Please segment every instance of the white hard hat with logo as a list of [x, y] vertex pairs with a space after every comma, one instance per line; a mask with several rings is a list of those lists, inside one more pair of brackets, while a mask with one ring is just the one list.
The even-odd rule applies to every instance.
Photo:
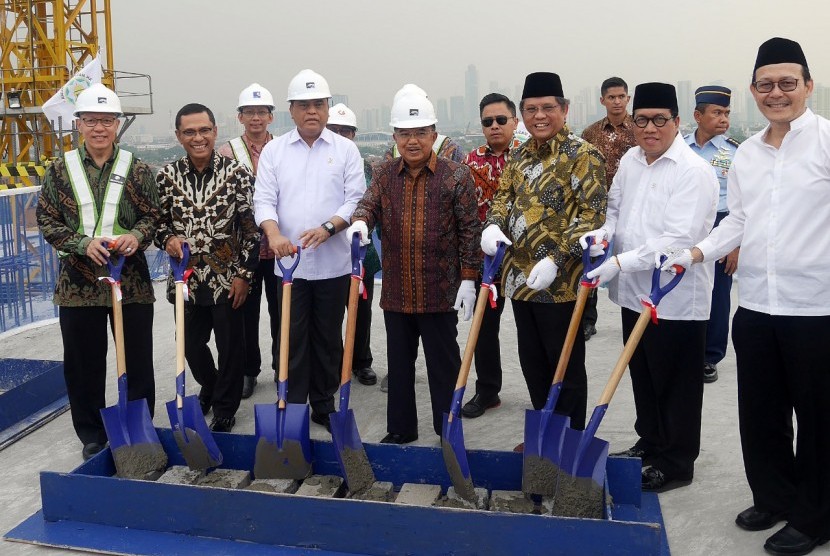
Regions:
[[245, 106], [265, 106], [273, 110], [275, 106], [271, 93], [266, 89], [257, 83], [253, 83], [242, 91], [239, 96], [238, 109], [240, 109]]
[[406, 95], [419, 95], [428, 98], [428, 95], [425, 90], [420, 87], [416, 85], [411, 83], [407, 83], [400, 88], [395, 94], [393, 101], [393, 105], [402, 97]]
[[79, 94], [76, 100], [75, 105], [74, 115], [78, 116], [82, 113], [88, 112], [101, 113], [111, 113], [119, 116], [123, 114], [120, 101], [117, 95], [110, 89], [101, 83], [97, 83], [90, 86]]
[[416, 94], [410, 94], [399, 97], [393, 105], [391, 112], [391, 121], [390, 125], [394, 128], [419, 128], [433, 125], [437, 123], [434, 107], [427, 97]]
[[291, 81], [288, 88], [288, 101], [325, 99], [332, 97], [327, 81], [319, 74], [309, 69], [304, 69], [297, 74]]
[[343, 103], [339, 103], [329, 108], [329, 117], [327, 123], [329, 124], [347, 126], [357, 129], [357, 122], [355, 113], [344, 104]]

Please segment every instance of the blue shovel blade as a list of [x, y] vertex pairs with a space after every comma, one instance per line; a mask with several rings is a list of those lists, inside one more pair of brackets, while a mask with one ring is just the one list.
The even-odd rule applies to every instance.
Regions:
[[583, 438], [586, 432], [568, 428], [565, 432], [565, 436], [562, 451], [562, 471], [572, 477], [589, 478], [598, 486], [602, 488], [604, 484], [605, 470], [609, 447], [609, 442], [595, 437], [588, 439], [587, 443], [583, 444]]
[[221, 465], [223, 457], [207, 424], [196, 396], [188, 396], [183, 399], [183, 406], [180, 421], [177, 405], [175, 400], [167, 402], [166, 407], [176, 442], [186, 462], [191, 469], [204, 470]]
[[442, 452], [449, 476], [457, 494], [468, 501], [476, 502], [476, 497], [470, 471], [464, 442], [462, 420], [455, 416], [452, 422], [449, 422], [449, 413], [444, 413], [442, 425]]
[[[561, 455], [565, 432], [570, 426], [570, 418], [556, 413], [544, 410], [526, 410], [525, 417], [524, 442], [524, 457], [533, 456], [547, 458], [557, 465], [561, 464]], [[547, 425], [542, 424], [547, 416]]]
[[375, 481], [374, 473], [359, 435], [353, 411], [349, 409], [345, 411], [339, 411], [329, 414], [330, 418], [331, 430], [336, 455], [350, 492], [355, 493], [363, 492], [372, 486]]
[[357, 427], [354, 415], [353, 410], [349, 409], [344, 414], [340, 411], [334, 412], [329, 414], [331, 426], [332, 439], [339, 454], [343, 449], [348, 448], [354, 450], [360, 450], [364, 449]]
[[146, 399], [142, 399], [126, 402], [126, 412], [122, 412], [118, 404], [100, 410], [108, 440], [113, 451], [120, 447], [151, 443], [161, 445], [150, 415]]
[[282, 478], [300, 480], [310, 475], [312, 467], [309, 431], [309, 411], [307, 405], [287, 403], [285, 409], [279, 409], [277, 404], [255, 404], [255, 435], [257, 440], [254, 471], [255, 477], [262, 479], [270, 478], [275, 479]]

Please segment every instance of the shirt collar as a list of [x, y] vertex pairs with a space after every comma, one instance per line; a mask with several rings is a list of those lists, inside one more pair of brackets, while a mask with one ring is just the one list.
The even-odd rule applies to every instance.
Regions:
[[790, 127], [791, 131], [799, 129], [805, 127], [810, 122], [814, 119], [814, 114], [808, 106], [803, 114], [794, 120], [790, 123]]
[[696, 142], [696, 130], [682, 137], [686, 144], [690, 146], [697, 146], [702, 149], [707, 144], [711, 143], [715, 148], [719, 149], [726, 148], [727, 144], [725, 134], [717, 135], [713, 137], [702, 146], [698, 146]]
[[[555, 135], [546, 141], [545, 145], [547, 145], [551, 152], [556, 152], [555, 146], [561, 144], [567, 139], [571, 132], [567, 124], [565, 124], [561, 130]], [[535, 139], [531, 136], [524, 144], [528, 150], [528, 152], [538, 156], [539, 152], [543, 150], [543, 146], [538, 146]]]
[[[324, 127], [319, 137], [314, 142], [321, 139], [330, 145], [334, 142], [333, 135], [335, 135], [329, 129]], [[304, 140], [300, 135], [298, 130], [295, 126], [289, 133], [289, 143], [293, 143]]]
[[612, 127], [610, 128], [616, 129], [620, 127], [629, 128], [633, 125], [633, 120], [630, 114], [626, 113], [624, 120], [617, 126], [613, 125], [607, 115], [601, 120], [601, 128], [604, 129], [607, 127]]
[[[78, 149], [82, 159], [91, 161], [95, 164], [94, 160], [91, 155], [87, 152], [86, 146], [82, 144]], [[113, 150], [111, 155], [106, 162], [108, 163], [114, 161], [119, 152], [120, 148], [117, 144], [113, 144]]]
[[[489, 144], [485, 143], [476, 149], [477, 154], [480, 156], [486, 156], [488, 155], [495, 156], [493, 151]], [[503, 152], [504, 157], [508, 156], [511, 151], [521, 146], [522, 142], [514, 137], [511, 142]]]
[[[431, 150], [430, 158], [425, 167], [434, 175], [437, 165], [437, 155]], [[400, 175], [406, 169], [406, 165], [404, 161], [403, 157], [399, 157], [399, 161], [397, 166], [396, 173]]]
[[[217, 166], [219, 162], [219, 158], [215, 150], [211, 153], [211, 159], [203, 172], [209, 170], [215, 171]], [[195, 173], [198, 172], [195, 167], [192, 163], [190, 159], [189, 155], [184, 155], [183, 161], [186, 173], [193, 172]]]
[[[685, 138], [678, 132], [668, 150], [659, 157], [655, 162], [657, 162], [662, 159], [666, 158], [676, 162], [682, 157], [684, 150], [688, 148]], [[649, 165], [644, 152], [642, 148], [638, 146], [635, 152], [635, 158], [645, 165]]]

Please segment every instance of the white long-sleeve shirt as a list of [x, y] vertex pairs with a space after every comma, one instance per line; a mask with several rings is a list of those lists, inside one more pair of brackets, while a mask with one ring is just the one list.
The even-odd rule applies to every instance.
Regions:
[[717, 260], [740, 244], [739, 269], [739, 305], [748, 309], [773, 315], [812, 316], [830, 315], [830, 147], [830, 122], [808, 110], [792, 122], [789, 131], [778, 149], [764, 142], [768, 127], [744, 141], [738, 149], [728, 176], [728, 201], [730, 213], [711, 234], [697, 245], [707, 262]]
[[[605, 229], [614, 237], [614, 250], [623, 271], [609, 285], [609, 297], [618, 305], [639, 312], [642, 308], [640, 298], [650, 292], [655, 253], [688, 247], [706, 236], [713, 226], [717, 207], [719, 186], [709, 164], [691, 150], [679, 133], [667, 151], [649, 166], [641, 147], [633, 147], [622, 158], [609, 193]], [[658, 308], [659, 317], [672, 320], [709, 320], [713, 279], [713, 263], [693, 265], [675, 289], [663, 298]]]
[[[310, 148], [295, 129], [267, 143], [260, 156], [254, 194], [255, 219], [258, 226], [268, 219], [276, 221], [282, 234], [295, 244], [299, 243], [299, 237], [306, 230], [318, 227], [335, 215], [348, 222], [366, 188], [362, 158], [353, 142], [325, 129]], [[302, 251], [301, 261], [294, 273], [295, 278], [314, 280], [336, 277], [351, 273], [350, 245], [345, 233], [340, 231], [316, 248]], [[282, 264], [290, 264], [291, 259], [286, 258]], [[281, 275], [279, 268], [275, 266], [275, 274]]]

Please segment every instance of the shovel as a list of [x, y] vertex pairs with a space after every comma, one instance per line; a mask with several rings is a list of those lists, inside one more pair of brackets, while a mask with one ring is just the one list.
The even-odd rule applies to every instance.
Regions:
[[312, 470], [309, 431], [309, 414], [308, 405], [287, 403], [287, 391], [291, 297], [293, 273], [299, 263], [301, 248], [297, 245], [295, 262], [288, 268], [284, 267], [278, 257], [276, 261], [283, 274], [282, 284], [283, 290], [281, 321], [280, 354], [277, 399], [275, 404], [255, 404], [255, 435], [257, 440], [255, 456], [254, 476], [259, 479], [288, 479], [301, 480], [309, 476]]
[[[578, 291], [575, 305], [546, 402], [541, 410], [527, 410], [525, 416], [523, 469], [522, 489], [525, 493], [542, 496], [555, 496], [560, 465], [562, 445], [566, 430], [570, 424], [570, 419], [554, 412], [559, 397], [574, 343], [581, 325], [584, 308], [590, 292], [598, 286], [599, 279], [589, 280], [585, 275], [602, 264], [607, 256], [608, 252], [592, 261], [589, 253], [590, 246], [583, 251], [583, 274]], [[595, 238], [590, 237], [589, 240], [592, 244]]]
[[167, 467], [167, 456], [160, 442], [152, 421], [146, 399], [127, 401], [128, 388], [124, 344], [124, 331], [121, 301], [122, 297], [120, 282], [125, 256], [113, 252], [107, 260], [110, 277], [100, 278], [109, 282], [111, 286], [113, 311], [114, 339], [116, 354], [118, 401], [116, 405], [101, 409], [101, 415], [112, 453], [118, 476], [133, 479], [142, 479]]
[[561, 473], [552, 511], [555, 515], [598, 518], [602, 516], [602, 504], [604, 476], [609, 447], [609, 442], [595, 437], [597, 430], [630, 360], [650, 320], [657, 324], [657, 306], [662, 298], [676, 286], [683, 277], [683, 267], [675, 267], [677, 273], [664, 287], [660, 286], [661, 269], [655, 268], [652, 275], [652, 288], [649, 296], [641, 301], [644, 307], [630, 335], [602, 393], [585, 430], [577, 431], [569, 428], [565, 430], [561, 461]]
[[359, 290], [363, 275], [362, 266], [367, 247], [361, 246], [359, 233], [354, 233], [352, 240], [351, 251], [352, 271], [348, 305], [347, 322], [341, 371], [340, 400], [338, 411], [330, 414], [332, 439], [335, 446], [336, 455], [350, 492], [359, 493], [368, 489], [376, 480], [360, 437], [353, 411], [349, 407], [352, 368]]
[[208, 428], [197, 395], [185, 396], [185, 371], [184, 304], [186, 281], [191, 271], [186, 271], [190, 252], [189, 244], [182, 243], [183, 258], [179, 260], [171, 256], [170, 263], [175, 283], [176, 337], [176, 398], [166, 403], [167, 410], [175, 440], [188, 466], [195, 470], [203, 470], [220, 465], [223, 459], [221, 452]]
[[459, 414], [474, 353], [485, 309], [491, 294], [491, 287], [493, 294], [492, 304], [495, 304], [496, 289], [492, 284], [495, 275], [502, 262], [506, 246], [503, 242], [498, 242], [495, 256], [485, 255], [482, 283], [477, 300], [476, 306], [450, 407], [448, 413], [444, 413], [441, 440], [443, 456], [450, 478], [457, 494], [467, 501], [475, 504], [477, 500], [470, 473], [464, 441], [462, 424]]

